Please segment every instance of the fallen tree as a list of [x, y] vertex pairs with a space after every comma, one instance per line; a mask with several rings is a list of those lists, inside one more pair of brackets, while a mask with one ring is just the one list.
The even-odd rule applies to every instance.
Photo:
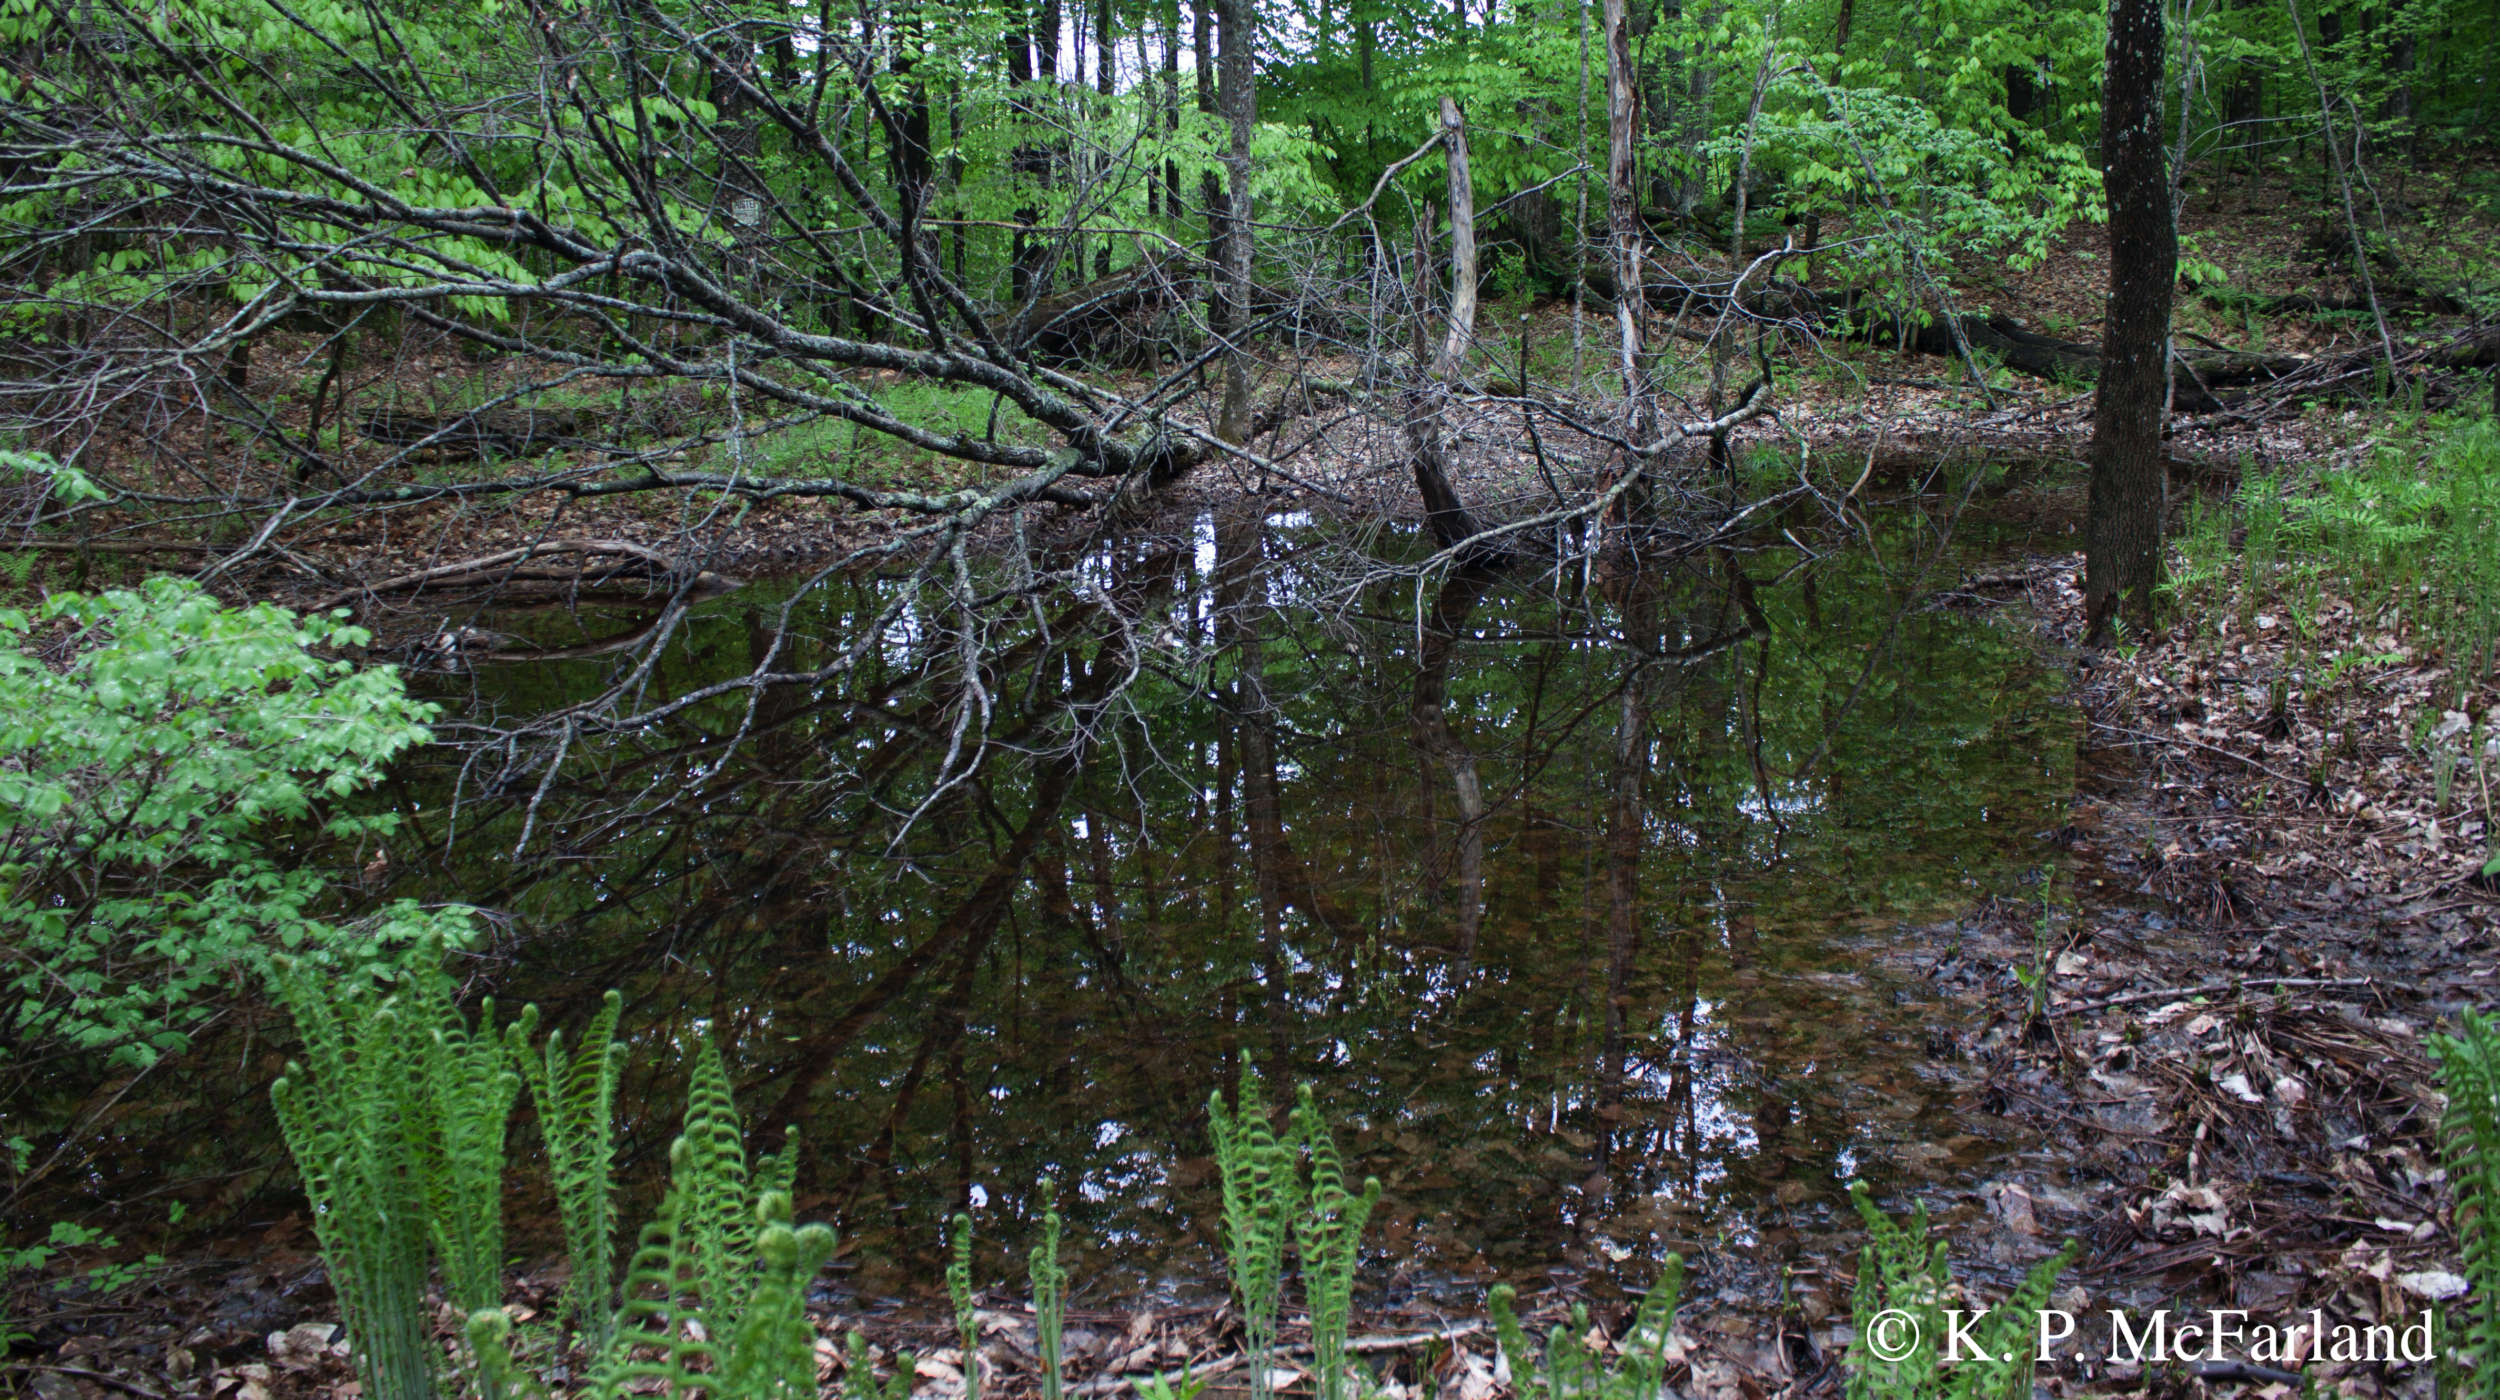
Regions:
[[[2171, 361], [2171, 408], [2174, 413], [2197, 415], [2246, 411], [2318, 396], [2392, 389], [2395, 381], [2500, 364], [2500, 320], [2486, 320], [2426, 343], [2400, 348], [2392, 363], [2375, 347], [2336, 355], [2270, 354], [2216, 346], [2174, 346]], [[2022, 375], [2082, 385], [2098, 380], [2100, 347], [2038, 334], [2006, 314], [1903, 317], [1859, 295], [1825, 293], [1785, 284], [1748, 309], [1756, 316], [1938, 357], [1957, 358], [1963, 345]], [[2442, 381], [2425, 383], [2425, 402], [2436, 406], [2462, 397], [2462, 387]]]

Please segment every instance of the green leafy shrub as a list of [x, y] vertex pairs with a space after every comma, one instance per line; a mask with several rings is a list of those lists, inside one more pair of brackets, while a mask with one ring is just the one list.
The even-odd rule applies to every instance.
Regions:
[[[36, 610], [0, 609], [0, 950], [0, 1057], [99, 1055], [112, 1065], [141, 1066], [185, 1045], [208, 992], [257, 971], [274, 950], [332, 955], [405, 934], [422, 923], [405, 912], [343, 930], [311, 912], [328, 883], [318, 871], [282, 869], [263, 842], [273, 825], [313, 818], [318, 804], [369, 784], [393, 756], [424, 740], [432, 708], [407, 698], [396, 672], [323, 657], [323, 650], [366, 642], [363, 632], [332, 618], [301, 618], [267, 605], [231, 610], [184, 581], [157, 578], [134, 590], [58, 595]], [[392, 817], [331, 815], [322, 828], [337, 837], [376, 836], [394, 828]]]

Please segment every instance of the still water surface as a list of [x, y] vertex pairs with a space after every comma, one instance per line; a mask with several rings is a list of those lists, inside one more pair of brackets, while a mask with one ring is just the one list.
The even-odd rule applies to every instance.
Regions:
[[[1274, 1079], [1308, 1080], [1384, 1196], [1369, 1283], [1430, 1292], [1572, 1269], [1645, 1280], [1663, 1249], [1756, 1254], [1831, 1221], [1852, 1175], [1894, 1188], [1977, 1170], [2020, 1144], [1977, 1109], [1950, 1037], [1973, 1017], [1910, 971], [1984, 897], [2021, 896], [2041, 878], [2072, 782], [2076, 713], [2022, 620], [1905, 602], [1948, 580], [1961, 548], [1919, 586], [1926, 524], [1815, 562], [1783, 545], [1691, 560], [1633, 581], [1517, 574], [1341, 588], [1347, 542], [1296, 517], [1245, 515], [1090, 553], [979, 672], [992, 742], [969, 773], [952, 725], [963, 691], [946, 619], [876, 578], [755, 586], [705, 604], [670, 642], [645, 692], [658, 701], [750, 670], [818, 668], [875, 628], [860, 667], [818, 686], [729, 694], [620, 741], [578, 743], [540, 802], [528, 859], [509, 858], [534, 786], [491, 792], [492, 761], [438, 749], [385, 794], [416, 817], [394, 865], [396, 893], [474, 901], [511, 916], [484, 973], [502, 997], [577, 1023], [610, 985], [624, 990], [637, 1051], [627, 1096], [638, 1180], [648, 1189], [673, 1124], [682, 1048], [707, 1033], [728, 1051], [751, 1124], [803, 1134], [800, 1210], [843, 1228], [846, 1292], [921, 1296], [937, 1276], [936, 1222], [974, 1202], [997, 1278], [1025, 1246], [1035, 1179], [1057, 1177], [1084, 1276], [1100, 1287], [1181, 1287], [1210, 1276], [1214, 1192], [1203, 1104], [1246, 1055]], [[624, 664], [597, 643], [638, 623], [621, 610], [487, 618], [559, 654], [428, 679], [433, 695], [476, 719], [536, 716], [600, 691]], [[1360, 542], [1375, 555], [1413, 548], [1394, 534]]]

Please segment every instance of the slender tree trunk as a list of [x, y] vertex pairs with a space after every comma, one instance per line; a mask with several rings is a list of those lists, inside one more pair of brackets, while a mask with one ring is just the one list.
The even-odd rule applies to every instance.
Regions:
[[[1011, 112], [1020, 125], [1028, 124], [1033, 114], [1030, 103], [1030, 87], [1036, 75], [1034, 51], [1023, 0], [1010, 0], [1005, 44], [1009, 83], [1013, 92], [1009, 103]], [[1011, 295], [1020, 304], [1033, 294], [1034, 268], [1031, 227], [1040, 217], [1040, 209], [1028, 203], [1017, 208], [1010, 255]], [[1018, 145], [1009, 158], [1010, 177], [1018, 182], [1037, 178], [1046, 159], [1030, 141]]]
[[1584, 171], [1577, 177], [1574, 225], [1574, 281], [1572, 295], [1572, 356], [1570, 390], [1574, 395], [1580, 391], [1584, 372], [1585, 310], [1588, 252], [1588, 197], [1589, 181], [1587, 177], [1590, 79], [1590, 0], [1577, 0], [1579, 76], [1575, 154]]
[[[1480, 527], [1455, 490], [1448, 469], [1446, 412], [1472, 342], [1478, 303], [1478, 273], [1471, 172], [1463, 115], [1454, 98], [1440, 98], [1440, 134], [1446, 157], [1452, 249], [1450, 299], [1444, 333], [1438, 346], [1432, 348], [1421, 381], [1407, 396], [1404, 429], [1412, 467], [1434, 539], [1444, 548], [1451, 548], [1479, 533]], [[1418, 291], [1428, 294], [1430, 283], [1428, 237], [1418, 228]], [[1417, 296], [1418, 339], [1426, 311], [1425, 296]], [[1491, 562], [1501, 551], [1480, 550], [1473, 562]]]
[[[1215, 45], [1215, 16], [1209, 0], [1191, 0], [1192, 36], [1197, 110], [1205, 115], [1218, 115]], [[1206, 262], [1221, 268], [1226, 248], [1224, 184], [1211, 167], [1202, 172], [1200, 192], [1206, 227]], [[1213, 334], [1226, 337], [1227, 298], [1220, 277], [1211, 277], [1207, 285], [1207, 322]]]
[[1231, 134], [1226, 163], [1229, 177], [1223, 261], [1227, 323], [1224, 332], [1231, 342], [1225, 357], [1225, 383], [1217, 436], [1237, 446], [1248, 440], [1250, 417], [1250, 392], [1247, 347], [1243, 343], [1250, 320], [1251, 267], [1253, 248], [1251, 189], [1251, 138], [1256, 119], [1254, 55], [1256, 0], [1222, 0], [1218, 91]]
[[[1180, 123], [1179, 39], [1181, 12], [1178, 0], [1172, 0], [1166, 10], [1162, 63], [1164, 128], [1167, 138], [1176, 141]], [[1179, 172], [1177, 158], [1167, 158], [1163, 166], [1164, 218], [1176, 223], [1182, 215], [1178, 181]]]
[[[1619, 372], [1625, 397], [1624, 428], [1627, 441], [1643, 445], [1655, 439], [1655, 413], [1648, 387], [1644, 332], [1646, 313], [1635, 151], [1639, 117], [1636, 97], [1638, 78], [1633, 61], [1627, 0], [1603, 0], [1609, 149], [1607, 165], [1608, 221], [1615, 282]], [[1646, 461], [1628, 457], [1619, 468], [1625, 474], [1645, 471]]]
[[2168, 336], [2178, 248], [2160, 121], [2165, 56], [2163, 0], [2110, 0], [2102, 115], [2103, 177], [2110, 218], [2110, 275], [2095, 411], [2087, 526], [2086, 599], [2087, 637], [2094, 645], [2109, 641], [2115, 617], [2145, 631], [2152, 627], [2161, 568], [2166, 489], [2162, 428], [2168, 387]]

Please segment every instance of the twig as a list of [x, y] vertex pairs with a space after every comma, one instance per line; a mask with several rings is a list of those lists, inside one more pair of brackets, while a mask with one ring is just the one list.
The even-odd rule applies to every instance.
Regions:
[[664, 572], [672, 567], [667, 555], [627, 540], [604, 540], [565, 540], [513, 549], [404, 574], [367, 585], [341, 590], [309, 605], [307, 611], [318, 612], [350, 602], [358, 596], [406, 590], [428, 583], [472, 574], [508, 563], [515, 564], [542, 556], [614, 554], [641, 561]]
[[140, 1385], [123, 1377], [109, 1373], [81, 1367], [25, 1362], [12, 1362], [6, 1368], [31, 1372], [46, 1372], [88, 1379], [151, 1400], [165, 1400], [163, 1393]]
[[2095, 720], [2092, 724], [2094, 728], [2154, 742], [2183, 744], [2232, 759], [2284, 782], [2306, 785], [2310, 779], [2284, 773], [2245, 755], [2181, 735], [2135, 730]]
[[[1186, 1378], [1200, 1380], [1239, 1368], [1248, 1358], [1238, 1353], [1202, 1366], [1194, 1365], [1176, 1371], [1102, 1377], [1069, 1387], [1070, 1393], [1080, 1395], [1111, 1395], [1157, 1382], [1172, 1383]], [[1345, 1348], [1349, 1354], [1370, 1354], [1407, 1350], [1430, 1343], [1453, 1341], [1485, 1331], [1485, 1324], [1479, 1320], [1432, 1331], [1399, 1335], [1375, 1335], [1349, 1339]], [[1274, 1348], [1273, 1357], [1299, 1357], [1311, 1355], [1314, 1349], [1308, 1344]]]
[[2050, 1015], [2071, 1015], [2166, 998], [2174, 999], [2217, 994], [2234, 990], [2261, 986], [2276, 989], [2346, 989], [2375, 986], [2378, 978], [2255, 978], [2142, 991], [2085, 1003], [2050, 1008]]

